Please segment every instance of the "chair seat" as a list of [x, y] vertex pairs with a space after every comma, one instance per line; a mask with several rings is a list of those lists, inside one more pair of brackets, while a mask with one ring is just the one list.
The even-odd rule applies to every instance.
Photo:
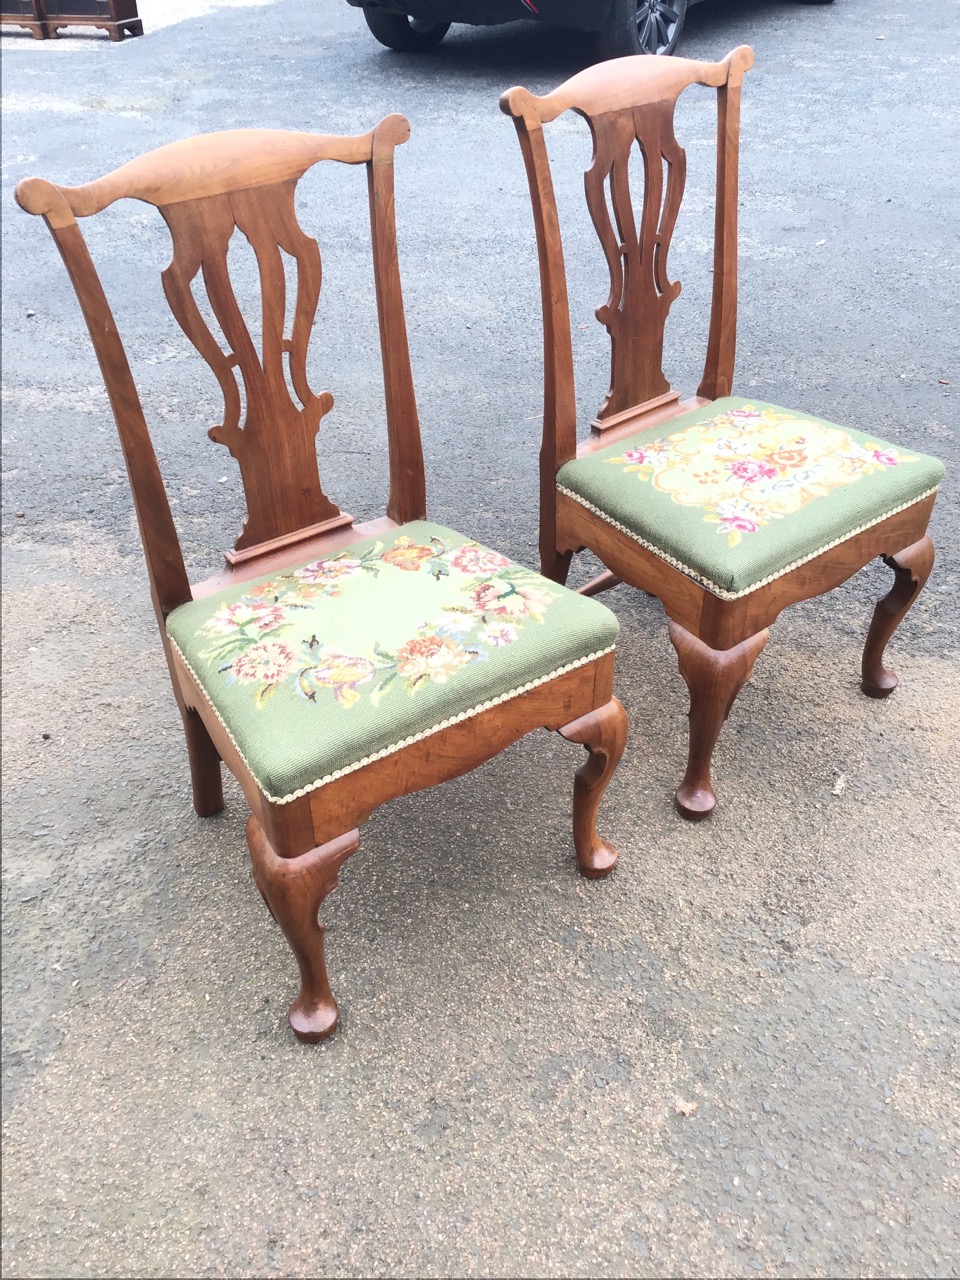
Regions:
[[356, 769], [612, 650], [619, 625], [607, 607], [577, 594], [442, 526], [419, 520], [399, 527], [382, 538], [357, 541], [327, 558], [234, 587], [177, 608], [167, 618], [167, 632], [264, 793], [275, 803], [285, 803]]
[[945, 471], [938, 459], [897, 448], [879, 438], [770, 404], [729, 396], [621, 440], [615, 444], [566, 464], [557, 474], [559, 489], [724, 599], [740, 598], [935, 491]]

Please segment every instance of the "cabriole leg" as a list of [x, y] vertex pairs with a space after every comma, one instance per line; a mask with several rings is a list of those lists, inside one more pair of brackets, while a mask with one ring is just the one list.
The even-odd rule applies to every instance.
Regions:
[[894, 672], [883, 665], [884, 650], [891, 637], [929, 578], [934, 562], [934, 547], [928, 535], [896, 555], [883, 557], [885, 563], [895, 572], [895, 582], [890, 592], [877, 603], [863, 652], [861, 688], [866, 695], [876, 698], [883, 698], [889, 695], [898, 684], [898, 678]]
[[182, 707], [181, 711], [188, 752], [195, 812], [202, 817], [212, 816], [223, 809], [224, 802], [219, 754], [199, 714], [190, 708]]
[[247, 838], [255, 881], [271, 912], [287, 939], [298, 963], [301, 979], [300, 991], [288, 1012], [289, 1023], [299, 1040], [316, 1043], [333, 1033], [338, 1021], [338, 1008], [328, 983], [324, 955], [324, 930], [318, 919], [319, 905], [336, 886], [340, 866], [359, 846], [359, 831], [355, 830], [297, 857], [286, 859], [277, 855], [256, 818], [251, 815], [247, 825]]
[[674, 621], [669, 620], [669, 635], [678, 655], [680, 671], [690, 692], [689, 724], [690, 728], [688, 761], [685, 775], [675, 795], [676, 807], [682, 816], [691, 820], [705, 819], [717, 805], [711, 781], [711, 765], [713, 752], [723, 724], [738, 694], [750, 675], [757, 657], [767, 641], [769, 632], [765, 629], [732, 648], [722, 651], [713, 650]]
[[589, 752], [589, 760], [578, 770], [575, 778], [573, 824], [579, 871], [587, 878], [603, 878], [611, 872], [618, 858], [618, 849], [597, 835], [596, 820], [602, 797], [623, 753], [628, 733], [627, 717], [618, 699], [612, 698], [608, 703], [560, 729], [561, 736], [570, 741], [582, 744]]

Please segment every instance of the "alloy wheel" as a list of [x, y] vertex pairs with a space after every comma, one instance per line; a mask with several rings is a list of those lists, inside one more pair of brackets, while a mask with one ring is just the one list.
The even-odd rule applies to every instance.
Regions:
[[637, 0], [637, 30], [639, 43], [643, 52], [652, 55], [670, 54], [677, 43], [686, 6], [685, 0]]

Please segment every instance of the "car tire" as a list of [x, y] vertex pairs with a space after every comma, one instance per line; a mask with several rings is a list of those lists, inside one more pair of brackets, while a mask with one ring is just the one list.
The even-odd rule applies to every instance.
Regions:
[[450, 23], [430, 23], [421, 19], [414, 19], [404, 14], [387, 13], [382, 10], [364, 7], [363, 12], [368, 28], [379, 42], [390, 49], [405, 52], [422, 52], [433, 48], [443, 39], [450, 27]]
[[614, 0], [607, 21], [600, 33], [599, 42], [602, 56], [607, 59], [641, 54], [669, 55], [674, 52], [681, 33], [689, 0]]

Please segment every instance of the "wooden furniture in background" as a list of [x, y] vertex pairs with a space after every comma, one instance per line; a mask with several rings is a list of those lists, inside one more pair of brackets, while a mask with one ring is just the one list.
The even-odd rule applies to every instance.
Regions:
[[15, 25], [29, 30], [35, 39], [43, 39], [47, 35], [44, 24], [43, 0], [0, 0], [0, 22], [4, 25]]
[[138, 15], [137, 0], [42, 0], [45, 22], [45, 32], [48, 37], [56, 37], [60, 28], [71, 26], [92, 26], [105, 30], [112, 41], [120, 41], [126, 36], [138, 36], [143, 34], [143, 25]]
[[[883, 648], [931, 573], [934, 549], [926, 532], [942, 467], [934, 459], [910, 458], [923, 482], [904, 503], [879, 504], [812, 552], [789, 541], [800, 520], [793, 515], [775, 523], [785, 545], [781, 563], [740, 590], [726, 590], [677, 550], [677, 532], [657, 525], [651, 484], [636, 483], [632, 496], [614, 495], [615, 470], [592, 467], [590, 493], [584, 481], [587, 462], [616, 442], [608, 458], [638, 471], [648, 463], [642, 446], [679, 449], [672, 432], [731, 409], [718, 400], [731, 394], [736, 344], [738, 156], [741, 84], [754, 53], [744, 45], [717, 63], [637, 56], [594, 65], [541, 98], [518, 86], [501, 96], [501, 110], [514, 118], [531, 191], [541, 273], [545, 359], [540, 501], [541, 571], [564, 583], [573, 552], [589, 547], [609, 569], [582, 590], [593, 594], [623, 581], [659, 597], [669, 620], [669, 630], [690, 695], [689, 763], [675, 799], [680, 813], [691, 819], [705, 818], [716, 804], [710, 773], [712, 754], [723, 722], [767, 640], [767, 628], [787, 605], [831, 590], [879, 555], [895, 571], [895, 587], [878, 605], [863, 654], [862, 689], [872, 697], [891, 693], [897, 678], [882, 666]], [[718, 105], [716, 203], [712, 309], [705, 368], [696, 396], [684, 398], [670, 387], [662, 368], [664, 325], [681, 285], [667, 278], [667, 257], [683, 194], [686, 159], [673, 133], [674, 106], [681, 91], [694, 84], [717, 88]], [[595, 313], [611, 335], [610, 391], [585, 442], [578, 446], [570, 317], [560, 226], [543, 127], [570, 108], [586, 120], [593, 136], [593, 161], [585, 175], [586, 202], [611, 274], [609, 301]], [[793, 484], [807, 483], [799, 468], [775, 455], [763, 462], [763, 477], [780, 470]], [[688, 468], [702, 467], [699, 483], [718, 464], [715, 452], [705, 447]], [[903, 462], [880, 441], [874, 448], [879, 467]], [[635, 210], [629, 177], [642, 169], [642, 203]], [[739, 538], [732, 506], [721, 515], [731, 519], [731, 546]], [[733, 417], [748, 418], [750, 410], [733, 406]], [[775, 420], [777, 406], [763, 406], [763, 413]], [[835, 426], [808, 419], [828, 433]]]
[[[463, 774], [535, 728], [547, 726], [589, 751], [573, 790], [574, 838], [580, 872], [595, 879], [610, 873], [618, 854], [596, 831], [597, 807], [625, 746], [626, 718], [612, 691], [616, 621], [607, 611], [472, 543], [431, 560], [422, 451], [409, 358], [396, 245], [393, 150], [410, 135], [406, 119], [393, 114], [364, 136], [345, 138], [262, 129], [212, 134], [164, 146], [83, 187], [65, 188], [35, 177], [20, 182], [15, 196], [25, 211], [45, 216], [76, 290], [104, 377], [128, 470], [163, 645], [186, 736], [196, 813], [205, 817], [222, 809], [221, 759], [237, 777], [251, 809], [247, 832], [255, 880], [297, 958], [302, 980], [289, 1020], [301, 1040], [319, 1040], [332, 1032], [339, 1016], [326, 976], [318, 905], [336, 884], [339, 866], [358, 847], [360, 825], [383, 802]], [[409, 718], [428, 696], [449, 694], [449, 714], [400, 740], [361, 750], [344, 766], [278, 797], [251, 764], [261, 706], [251, 704], [246, 727], [215, 701], [215, 688], [227, 698], [251, 675], [250, 660], [290, 655], [273, 628], [287, 603], [326, 640], [330, 616], [308, 590], [283, 598], [300, 565], [310, 590], [336, 599], [361, 578], [368, 586], [370, 640], [378, 641], [390, 601], [377, 606], [379, 585], [392, 573], [404, 593], [425, 564], [425, 580], [453, 591], [453, 568], [503, 575], [462, 581], [473, 595], [445, 620], [454, 630], [485, 621], [484, 660], [462, 667], [436, 665], [439, 660], [465, 661], [463, 647], [437, 633], [408, 647], [411, 698], [398, 691], [378, 705], [369, 698], [361, 711], [376, 729], [375, 705]], [[178, 322], [213, 370], [224, 395], [224, 423], [209, 431], [239, 462], [247, 505], [247, 520], [222, 573], [191, 586], [146, 420], [111, 310], [77, 221], [127, 196], [157, 206], [173, 236], [173, 258], [163, 275], [164, 291]], [[389, 495], [386, 517], [358, 526], [321, 489], [315, 441], [321, 418], [333, 406], [330, 393], [315, 395], [307, 382], [306, 353], [320, 292], [320, 250], [297, 224], [293, 196], [300, 176], [321, 159], [366, 167], [389, 442]], [[287, 698], [293, 715], [313, 714], [318, 744], [324, 726], [349, 729], [376, 662], [326, 649], [326, 663], [302, 674], [299, 689], [262, 666], [260, 694]], [[246, 649], [247, 667], [216, 664], [207, 686], [181, 646], [190, 641], [189, 611], [216, 605], [227, 597], [211, 626], [267, 639]], [[256, 253], [262, 301], [262, 350], [255, 347], [233, 289], [227, 262], [228, 245], [239, 228]], [[526, 611], [539, 667], [514, 690], [482, 690], [465, 704], [458, 680], [492, 681]], [[571, 660], [569, 627], [552, 625], [549, 607], [534, 616], [550, 592], [585, 622], [587, 639]], [[285, 271], [282, 251], [296, 262], [296, 305], [290, 334], [285, 331]], [[264, 749], [314, 750], [312, 733], [276, 731]], [[202, 283], [223, 335], [213, 335], [193, 295]], [[596, 625], [608, 638], [595, 653], [589, 643]], [[374, 541], [363, 563], [353, 553], [363, 538]], [[322, 647], [315, 633], [305, 647]]]

